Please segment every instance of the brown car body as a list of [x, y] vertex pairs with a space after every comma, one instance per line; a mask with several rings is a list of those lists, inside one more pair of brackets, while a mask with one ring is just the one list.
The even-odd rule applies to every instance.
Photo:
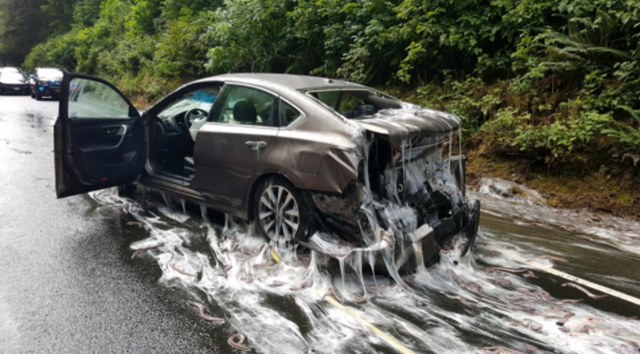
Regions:
[[[414, 211], [410, 218], [429, 223], [431, 231], [420, 235], [427, 257], [438, 253], [434, 240], [442, 241], [457, 233], [466, 233], [468, 250], [476, 236], [479, 206], [468, 203], [464, 197], [464, 157], [451, 157], [451, 144], [460, 127], [460, 119], [452, 115], [407, 104], [365, 86], [341, 80], [282, 74], [227, 74], [199, 80], [183, 86], [141, 114], [111, 85], [99, 79], [65, 73], [60, 104], [60, 116], [56, 124], [56, 182], [58, 196], [62, 197], [133, 182], [248, 220], [259, 219], [256, 205], [269, 187], [264, 185], [276, 179], [294, 195], [301, 213], [307, 210], [315, 216], [316, 222], [299, 217], [298, 221], [317, 225], [304, 232], [339, 230], [337, 235], [364, 233], [362, 211], [370, 216], [368, 222], [371, 232], [413, 235], [419, 225], [411, 226], [411, 230], [395, 227], [387, 221], [376, 221], [391, 210], [387, 205], [405, 205], [402, 178], [406, 184], [405, 165], [419, 160], [439, 166], [420, 178], [418, 189], [425, 193], [430, 184], [447, 196], [447, 208], [429, 204], [429, 215], [415, 216], [419, 208], [412, 204]], [[203, 91], [215, 93], [210, 109], [176, 109], [187, 97], [192, 107], [203, 104], [189, 95]], [[97, 102], [104, 96], [116, 101], [119, 95], [122, 101], [119, 117], [110, 115], [109, 104]], [[194, 142], [188, 140], [193, 114], [207, 117], [195, 134]], [[357, 247], [372, 246], [370, 240], [340, 236]], [[250, 95], [266, 96], [272, 104], [262, 107]], [[239, 107], [247, 102], [251, 117], [241, 119]], [[233, 90], [250, 92], [246, 98], [232, 100]], [[444, 172], [448, 177], [436, 183], [431, 174]], [[396, 240], [400, 250], [412, 246], [406, 242]], [[448, 143], [449, 156], [442, 159], [441, 154]], [[294, 112], [290, 123], [284, 112]], [[323, 97], [337, 98], [333, 104]]]

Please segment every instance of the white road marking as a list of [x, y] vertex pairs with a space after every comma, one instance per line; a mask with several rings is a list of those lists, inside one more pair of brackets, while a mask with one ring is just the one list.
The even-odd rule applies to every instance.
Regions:
[[539, 270], [559, 277], [590, 288], [592, 289], [628, 302], [640, 306], [640, 299], [613, 289], [604, 286], [575, 276], [558, 270], [533, 260], [523, 259], [525, 258], [515, 257], [516, 261], [523, 264], [528, 265]]
[[405, 354], [413, 354], [414, 352], [406, 347], [405, 345], [398, 340], [392, 336], [381, 330], [361, 317], [356, 311], [349, 307], [343, 305], [337, 301], [334, 297], [330, 296], [325, 296], [325, 300], [330, 304], [340, 310], [347, 315], [351, 317], [359, 323], [367, 328], [394, 349], [400, 353]]

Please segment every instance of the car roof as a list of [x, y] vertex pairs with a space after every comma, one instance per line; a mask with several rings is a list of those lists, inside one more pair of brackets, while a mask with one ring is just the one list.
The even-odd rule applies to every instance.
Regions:
[[366, 86], [344, 80], [301, 75], [266, 73], [234, 73], [232, 74], [226, 74], [209, 77], [198, 81], [202, 82], [219, 81], [230, 81], [263, 87], [273, 89], [305, 91], [315, 89], [346, 88], [366, 88]]

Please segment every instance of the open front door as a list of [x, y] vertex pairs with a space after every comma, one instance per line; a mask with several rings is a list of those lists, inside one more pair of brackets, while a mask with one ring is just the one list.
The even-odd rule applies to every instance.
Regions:
[[59, 108], [59, 116], [54, 127], [56, 186], [57, 197], [60, 198], [132, 182], [142, 173], [145, 164], [144, 147], [144, 128], [142, 120], [137, 110], [114, 86], [100, 79], [73, 74], [65, 73], [63, 80]]

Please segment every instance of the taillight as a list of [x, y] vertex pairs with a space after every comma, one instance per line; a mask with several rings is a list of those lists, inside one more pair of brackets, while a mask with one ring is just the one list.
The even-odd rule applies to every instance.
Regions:
[[394, 164], [401, 161], [403, 156], [402, 154], [402, 150], [401, 150], [397, 148], [393, 148], [392, 151], [392, 160]]

